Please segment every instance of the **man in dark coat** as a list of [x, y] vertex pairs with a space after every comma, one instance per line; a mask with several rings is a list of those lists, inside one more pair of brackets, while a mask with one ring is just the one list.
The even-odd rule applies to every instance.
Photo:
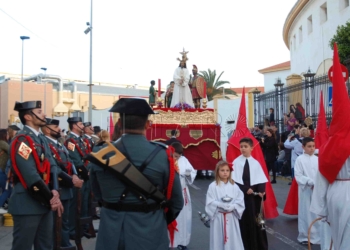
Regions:
[[181, 144], [181, 143], [180, 141], [176, 139], [177, 131], [178, 130], [172, 130], [171, 133], [171, 138], [165, 142], [166, 145], [170, 145], [175, 142], [177, 142]]

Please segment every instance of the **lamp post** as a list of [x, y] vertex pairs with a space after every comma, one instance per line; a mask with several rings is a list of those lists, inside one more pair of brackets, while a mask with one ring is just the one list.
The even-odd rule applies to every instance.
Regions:
[[306, 100], [306, 104], [308, 105], [308, 109], [309, 115], [311, 118], [313, 114], [312, 111], [312, 104], [314, 104], [314, 98], [312, 94], [312, 90], [314, 89], [314, 79], [315, 73], [312, 73], [310, 69], [310, 67], [305, 75], [304, 73], [306, 87], [308, 91], [307, 92], [308, 94]]
[[[258, 124], [258, 116], [259, 110], [257, 109], [259, 109], [258, 105], [259, 99], [259, 94], [262, 92], [257, 89], [259, 88], [255, 88], [252, 92], [254, 96], [254, 122], [255, 126], [258, 126], [259, 122]], [[243, 96], [242, 98], [244, 98]]]
[[283, 118], [282, 113], [282, 89], [284, 84], [282, 83], [280, 78], [279, 77], [274, 85], [276, 90], [276, 101], [277, 103], [275, 115], [275, 119], [278, 123], [277, 126], [281, 135], [282, 131]]
[[24, 55], [23, 57], [24, 53], [24, 40], [30, 39], [30, 37], [26, 36], [20, 36], [20, 38], [22, 41], [22, 58], [21, 73], [21, 99], [20, 99], [22, 103], [23, 101], [23, 59]]
[[92, 122], [92, 85], [93, 87], [92, 80], [92, 30], [93, 4], [93, 0], [91, 0], [90, 21], [85, 24], [89, 27], [83, 32], [86, 34], [90, 33], [90, 61], [89, 78], [89, 98], [88, 117], [88, 121]]
[[[46, 114], [47, 109], [46, 106], [46, 84], [47, 84], [45, 80], [44, 87], [44, 113]], [[46, 74], [46, 72], [47, 68], [43, 67], [40, 69], [44, 71], [44, 76], [41, 78], [39, 79], [45, 78]]]

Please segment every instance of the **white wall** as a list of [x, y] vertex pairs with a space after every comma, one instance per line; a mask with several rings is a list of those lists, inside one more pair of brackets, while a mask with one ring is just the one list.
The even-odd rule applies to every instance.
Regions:
[[264, 77], [264, 92], [268, 92], [276, 89], [275, 88], [274, 84], [277, 82], [277, 78], [280, 78], [282, 82], [282, 83], [286, 84], [286, 80], [287, 76], [291, 75], [291, 71], [289, 70], [284, 70], [280, 71], [266, 73], [263, 73]]
[[[227, 142], [229, 138], [229, 134], [228, 134], [230, 130], [234, 130], [236, 126], [236, 123], [232, 125], [227, 125], [226, 121], [229, 120], [235, 120], [237, 123], [238, 112], [239, 114], [239, 109], [241, 101], [241, 97], [236, 99], [231, 100], [225, 99], [217, 99], [217, 121], [221, 126], [221, 144], [220, 142], [221, 151], [223, 159], [226, 159], [226, 156]], [[248, 97], [246, 94], [246, 103], [247, 123], [248, 121]], [[209, 103], [208, 101], [208, 108], [214, 108], [214, 101], [210, 101]]]
[[[300, 74], [307, 71], [310, 66], [311, 71], [316, 72], [322, 62], [327, 59], [333, 57], [333, 52], [329, 46], [329, 42], [336, 32], [337, 27], [340, 25], [344, 25], [350, 19], [350, 8], [349, 6], [341, 10], [341, 5], [345, 0], [311, 0], [303, 9], [295, 20], [290, 29], [288, 34], [291, 59], [291, 73]], [[325, 3], [327, 3], [327, 21], [321, 24], [321, 10], [320, 6]], [[312, 32], [309, 34], [308, 25], [308, 18], [312, 15]], [[318, 71], [323, 74], [328, 72], [327, 64], [322, 71]], [[302, 28], [302, 32], [298, 31], [301, 26]], [[299, 41], [302, 35], [302, 42]]]

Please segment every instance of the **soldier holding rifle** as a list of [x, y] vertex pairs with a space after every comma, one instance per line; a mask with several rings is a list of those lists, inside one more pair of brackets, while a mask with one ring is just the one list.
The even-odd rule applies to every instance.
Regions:
[[[171, 239], [174, 235], [175, 226], [173, 222], [178, 215], [183, 206], [182, 192], [178, 174], [175, 171], [174, 161], [172, 157], [173, 148], [160, 144], [149, 142], [145, 136], [145, 131], [149, 125], [148, 116], [154, 113], [145, 100], [136, 98], [122, 98], [111, 108], [110, 112], [116, 112], [120, 114], [120, 118], [118, 122], [124, 133], [121, 138], [113, 144], [106, 142], [107, 146], [103, 148], [98, 152], [89, 154], [89, 160], [93, 163], [90, 176], [94, 196], [102, 202], [100, 227], [96, 245], [97, 250], [109, 250], [112, 246], [116, 249], [162, 250], [169, 248], [169, 241], [167, 229], [167, 223]], [[109, 158], [109, 152], [114, 154]]]

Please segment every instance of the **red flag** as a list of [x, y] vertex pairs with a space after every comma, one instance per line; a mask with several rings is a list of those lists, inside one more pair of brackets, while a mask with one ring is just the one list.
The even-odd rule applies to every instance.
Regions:
[[315, 141], [315, 147], [318, 149], [320, 149], [322, 145], [324, 145], [327, 141], [329, 137], [327, 125], [325, 112], [323, 100], [323, 93], [321, 90], [320, 97], [320, 110], [318, 116], [317, 124], [316, 128]]
[[[229, 140], [228, 139], [228, 144], [226, 156], [227, 162], [231, 165], [236, 158], [241, 155], [239, 141], [244, 137], [250, 137], [253, 141], [253, 146], [252, 157], [256, 159], [260, 164], [268, 180], [270, 179], [268, 173], [266, 165], [262, 151], [258, 141], [254, 137], [249, 130], [247, 126], [246, 114], [245, 93], [245, 88], [243, 88], [242, 96], [236, 128], [233, 134]], [[274, 218], [278, 216], [277, 206], [277, 202], [270, 181], [266, 182], [266, 199], [264, 203], [264, 207], [265, 209], [264, 214], [266, 219]]]
[[[328, 132], [325, 113], [323, 101], [323, 94], [321, 90], [320, 99], [320, 111], [318, 115], [317, 127], [316, 128], [315, 140], [316, 148], [319, 149], [327, 142], [328, 138]], [[283, 212], [287, 214], [294, 215], [298, 215], [298, 185], [295, 179], [296, 178], [294, 178], [289, 192]]]
[[334, 43], [333, 70], [333, 81], [332, 104], [333, 102], [332, 111], [332, 120], [329, 129], [329, 138], [325, 145], [320, 148], [319, 157], [319, 169], [322, 175], [331, 183], [333, 183], [344, 163], [350, 154], [350, 122], [348, 112], [350, 109], [350, 104], [347, 92], [346, 86], [345, 86], [338, 54], [337, 45], [338, 44]]
[[113, 136], [114, 130], [114, 124], [113, 120], [112, 113], [110, 113], [109, 126], [110, 130], [109, 128], [110, 138], [114, 137]]

